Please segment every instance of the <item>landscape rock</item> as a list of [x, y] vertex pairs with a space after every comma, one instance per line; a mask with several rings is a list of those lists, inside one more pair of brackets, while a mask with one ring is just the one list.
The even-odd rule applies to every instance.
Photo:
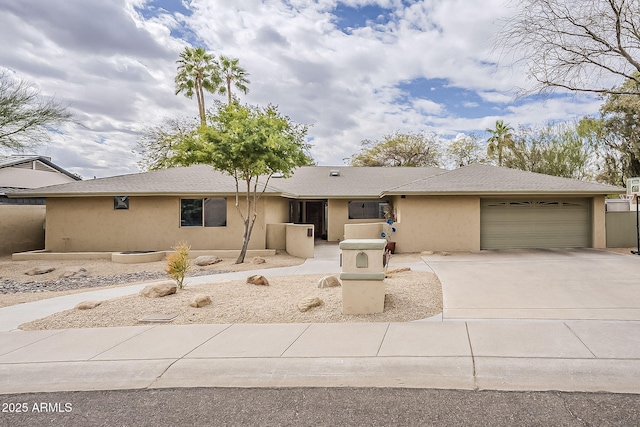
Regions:
[[325, 276], [318, 281], [318, 283], [317, 287], [319, 288], [323, 288], [336, 287], [341, 286], [341, 284], [337, 276]]
[[200, 308], [209, 305], [212, 301], [210, 296], [208, 295], [202, 294], [198, 294], [193, 298], [189, 304], [192, 307], [196, 308]]
[[68, 267], [63, 271], [59, 277], [62, 278], [82, 278], [90, 276], [86, 268], [82, 267]]
[[253, 258], [252, 261], [253, 264], [261, 264], [266, 263], [266, 260], [264, 258], [256, 256], [256, 257]]
[[168, 280], [164, 281], [155, 283], [148, 285], [140, 291], [140, 295], [145, 297], [152, 298], [157, 298], [162, 297], [173, 294], [177, 293], [177, 285], [174, 281]]
[[218, 263], [222, 261], [222, 259], [216, 256], [198, 256], [198, 257], [194, 259], [193, 263], [198, 266], [206, 266]]
[[259, 275], [248, 276], [246, 283], [248, 284], [252, 284], [260, 286], [269, 286], [269, 283], [265, 276]]
[[323, 302], [320, 298], [316, 297], [309, 297], [302, 299], [298, 304], [298, 310], [301, 312], [305, 312], [311, 309], [312, 308], [319, 306], [323, 304]]
[[421, 255], [434, 255], [434, 251], [429, 250], [427, 251], [423, 251], [422, 250]]
[[85, 301], [78, 303], [75, 307], [75, 309], [80, 310], [86, 310], [93, 309], [102, 304], [102, 301]]
[[27, 271], [25, 274], [30, 276], [37, 275], [46, 274], [55, 270], [55, 267], [49, 266], [37, 266]]
[[450, 253], [446, 251], [443, 251], [439, 254], [442, 256], [449, 256], [450, 254]]

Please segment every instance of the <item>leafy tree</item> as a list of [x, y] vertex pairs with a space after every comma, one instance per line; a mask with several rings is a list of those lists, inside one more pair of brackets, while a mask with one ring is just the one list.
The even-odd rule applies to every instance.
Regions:
[[594, 153], [596, 160], [594, 177], [597, 181], [619, 186], [626, 186], [625, 175], [629, 177], [628, 170], [628, 157], [623, 155], [620, 149], [619, 142], [615, 135], [610, 134], [605, 128], [605, 122], [603, 118], [585, 117], [579, 121], [578, 128], [578, 133], [584, 138], [588, 138], [596, 149]]
[[496, 120], [495, 129], [485, 129], [491, 135], [488, 139], [487, 154], [494, 159], [497, 155], [499, 166], [503, 166], [503, 156], [505, 148], [508, 149], [513, 149], [513, 139], [512, 128], [501, 120]]
[[575, 124], [560, 124], [537, 129], [521, 128], [514, 138], [512, 151], [504, 156], [504, 165], [508, 167], [555, 176], [577, 179], [587, 179], [592, 177], [592, 160], [594, 148], [589, 138], [582, 137]]
[[637, 0], [513, 0], [514, 5], [519, 9], [516, 15], [508, 21], [499, 35], [498, 46], [509, 52], [523, 52], [529, 75], [538, 83], [537, 90], [560, 88], [574, 91], [606, 94], [634, 94], [623, 87], [611, 88], [611, 79], [628, 79], [640, 84], [640, 62], [640, 6]]
[[205, 109], [204, 90], [214, 94], [221, 82], [214, 56], [207, 53], [203, 47], [192, 48], [186, 47], [184, 51], [180, 54], [180, 58], [176, 61], [178, 65], [175, 79], [176, 89], [175, 94], [184, 93], [188, 98], [192, 98], [195, 93], [197, 100], [201, 125], [206, 125]]
[[[601, 140], [606, 147], [619, 152], [619, 167], [620, 175], [627, 178], [640, 176], [640, 85], [634, 80], [628, 80], [616, 90], [626, 94], [610, 94], [605, 96], [605, 101], [600, 110], [602, 121], [602, 127]], [[635, 73], [634, 77], [640, 80], [640, 73]], [[618, 184], [625, 184], [624, 177]]]
[[[233, 101], [230, 105], [218, 105], [217, 111], [210, 119], [210, 126], [200, 128], [201, 137], [182, 145], [180, 152], [181, 162], [185, 164], [208, 164], [234, 177], [236, 185], [236, 208], [244, 223], [243, 240], [242, 248], [236, 263], [243, 263], [253, 228], [257, 217], [257, 204], [273, 174], [279, 173], [286, 177], [291, 175], [295, 167], [310, 164], [312, 159], [305, 153], [309, 147], [305, 140], [307, 126], [294, 124], [289, 117], [281, 115], [275, 106], [269, 106], [265, 108], [245, 106]], [[241, 193], [244, 197], [244, 207], [240, 203]]]
[[440, 154], [439, 142], [435, 134], [408, 133], [402, 133], [398, 131], [392, 134], [385, 135], [382, 140], [377, 141], [365, 140], [360, 143], [362, 147], [361, 151], [353, 155], [350, 162], [352, 166], [410, 166], [414, 167], [423, 166], [438, 166], [439, 162]]
[[180, 161], [177, 157], [177, 152], [178, 148], [188, 144], [198, 137], [198, 120], [194, 118], [181, 117], [183, 118], [165, 118], [162, 124], [152, 127], [148, 127], [138, 139], [136, 147], [134, 151], [142, 157], [138, 164], [143, 171], [156, 170], [169, 168], [179, 165]]
[[481, 138], [474, 134], [467, 135], [461, 134], [452, 140], [446, 150], [447, 157], [456, 167], [460, 167], [475, 163], [485, 163], [487, 160], [486, 155], [486, 151], [481, 144]]
[[231, 104], [232, 100], [232, 95], [231, 88], [232, 84], [238, 90], [246, 94], [248, 93], [248, 89], [247, 85], [251, 82], [247, 78], [249, 74], [244, 69], [238, 65], [239, 59], [232, 59], [221, 55], [218, 62], [218, 71], [221, 81], [218, 91], [222, 95], [227, 94], [228, 100], [228, 104]]
[[21, 151], [32, 146], [49, 141], [51, 128], [56, 125], [73, 120], [72, 115], [65, 106], [63, 106], [52, 99], [43, 98], [34, 86], [23, 80], [14, 80], [3, 71], [0, 75], [0, 148], [6, 148], [13, 151]]

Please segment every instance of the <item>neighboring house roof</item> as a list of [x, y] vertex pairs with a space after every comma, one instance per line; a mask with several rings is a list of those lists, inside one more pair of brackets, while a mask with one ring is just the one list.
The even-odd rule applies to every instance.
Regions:
[[[18, 155], [6, 156], [0, 155], [0, 169], [10, 167], [15, 167], [36, 161], [43, 165], [39, 167], [36, 165], [37, 170], [49, 171], [54, 170], [71, 178], [76, 181], [81, 180], [79, 176], [67, 171], [59, 166], [53, 163], [49, 157], [36, 155]], [[21, 187], [25, 189], [29, 187]]]
[[[296, 198], [367, 198], [406, 194], [491, 194], [495, 195], [524, 194], [610, 194], [624, 192], [623, 188], [485, 165], [473, 165], [450, 171], [435, 168], [316, 166], [298, 168], [291, 178], [271, 178], [266, 189], [267, 194]], [[235, 194], [235, 181], [232, 177], [205, 165], [197, 165], [189, 167], [184, 167], [68, 183], [35, 189], [18, 191], [9, 196], [20, 197], [73, 197], [119, 195], [228, 195]]]
[[626, 190], [622, 188], [586, 181], [582, 181], [507, 168], [480, 164], [474, 164], [391, 188], [381, 193], [386, 195], [409, 194], [431, 195], [440, 194], [446, 195], [457, 194], [513, 195], [524, 194], [543, 194], [547, 195], [558, 194], [583, 194], [587, 195], [620, 193]]

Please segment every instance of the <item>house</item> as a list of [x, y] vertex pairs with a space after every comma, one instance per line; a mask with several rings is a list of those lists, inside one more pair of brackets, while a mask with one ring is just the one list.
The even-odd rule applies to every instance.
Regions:
[[[450, 171], [436, 168], [387, 168], [310, 166], [298, 168], [291, 178], [271, 177], [258, 204], [258, 217], [251, 239], [249, 249], [281, 248], [281, 239], [272, 238], [277, 225], [288, 223], [312, 224], [316, 238], [338, 241], [344, 239], [346, 227], [358, 224], [378, 224], [384, 221], [384, 211], [390, 209], [395, 213], [397, 231], [393, 236], [399, 252], [438, 251], [475, 251], [495, 248], [606, 247], [604, 195], [624, 192], [621, 188], [486, 165], [471, 165]], [[10, 197], [47, 197], [47, 216], [46, 250], [56, 252], [85, 251], [120, 251], [165, 250], [181, 241], [187, 241], [193, 249], [237, 249], [241, 248], [242, 222], [236, 211], [235, 182], [231, 177], [204, 165], [75, 182], [19, 192]]]
[[27, 198], [21, 197], [9, 198], [8, 194], [17, 190], [34, 188], [78, 181], [79, 177], [52, 163], [49, 157], [33, 155], [15, 155], [11, 156], [0, 156], [0, 254], [44, 248], [44, 243], [45, 198]]

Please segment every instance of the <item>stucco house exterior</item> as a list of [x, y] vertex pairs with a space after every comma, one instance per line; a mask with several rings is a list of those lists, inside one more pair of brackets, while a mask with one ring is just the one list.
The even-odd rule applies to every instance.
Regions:
[[49, 157], [34, 155], [18, 155], [4, 156], [0, 155], [0, 254], [44, 248], [45, 199], [41, 198], [27, 198], [21, 197], [9, 198], [8, 194], [20, 190], [73, 182], [80, 180], [80, 178], [53, 163]]
[[[290, 223], [311, 224], [316, 238], [337, 241], [344, 239], [346, 226], [384, 222], [384, 210], [391, 208], [395, 214], [397, 231], [393, 236], [398, 252], [439, 251], [476, 251], [495, 248], [606, 247], [604, 196], [624, 192], [621, 188], [486, 165], [472, 165], [449, 171], [437, 168], [387, 168], [310, 166], [298, 168], [291, 178], [271, 177], [258, 204], [258, 217], [248, 249], [282, 248], [281, 224]], [[56, 252], [165, 250], [181, 241], [187, 241], [194, 250], [241, 248], [242, 223], [235, 206], [235, 182], [233, 178], [204, 165], [187, 167], [83, 181], [21, 191], [19, 197], [47, 197], [46, 251]]]

